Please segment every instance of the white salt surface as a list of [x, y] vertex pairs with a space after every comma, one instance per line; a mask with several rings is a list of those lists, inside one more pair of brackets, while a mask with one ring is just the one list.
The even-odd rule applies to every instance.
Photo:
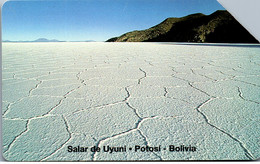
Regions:
[[[3, 145], [4, 157], [11, 161], [40, 161], [79, 160], [83, 161], [96, 160], [245, 160], [256, 159], [260, 157], [260, 147], [259, 142], [260, 130], [260, 88], [260, 47], [183, 45], [151, 43], [3, 43], [2, 68], [2, 88]], [[160, 146], [167, 149], [156, 152], [139, 152], [131, 151], [112, 153], [100, 152], [68, 153], [68, 146], [80, 146], [85, 147], [124, 146], [128, 148], [136, 145], [145, 146]], [[168, 152], [168, 145], [178, 146], [183, 145], [196, 147], [196, 152]]]

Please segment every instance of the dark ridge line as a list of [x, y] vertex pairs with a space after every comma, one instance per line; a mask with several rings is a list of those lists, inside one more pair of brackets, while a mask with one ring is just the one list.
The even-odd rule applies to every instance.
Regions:
[[144, 76], [139, 79], [138, 80], [138, 84], [141, 84], [141, 80], [147, 77], [147, 73], [143, 70], [140, 68], [138, 69], [145, 74], [144, 75]]
[[165, 91], [164, 97], [168, 98], [167, 97], [168, 92], [166, 87], [164, 87], [164, 91]]

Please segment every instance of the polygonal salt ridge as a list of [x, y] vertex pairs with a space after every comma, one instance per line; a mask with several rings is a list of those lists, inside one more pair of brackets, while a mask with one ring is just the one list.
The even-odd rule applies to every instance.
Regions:
[[83, 60], [78, 59], [72, 64], [74, 65], [67, 65], [69, 66], [59, 68], [54, 70], [53, 73], [58, 73], [69, 72], [67, 73], [71, 72], [75, 73], [78, 72], [92, 68], [94, 68], [95, 64], [93, 62], [92, 63], [90, 59], [81, 59]]
[[183, 87], [171, 87], [167, 88], [167, 96], [165, 97], [172, 98], [184, 101], [193, 105], [197, 106], [203, 102], [210, 98], [210, 96], [190, 86], [186, 87], [185, 86]]
[[178, 74], [178, 73], [171, 76], [179, 79], [184, 80], [191, 83], [200, 82], [214, 81], [215, 80], [206, 76], [200, 75], [196, 75], [192, 73], [188, 74]]
[[241, 98], [246, 101], [254, 102], [255, 103], [260, 104], [260, 87], [255, 86], [253, 85], [245, 84], [241, 84], [237, 87], [239, 94], [240, 98]]
[[5, 113], [4, 117], [9, 118], [16, 118], [27, 119], [42, 116], [47, 115], [49, 111], [50, 111], [61, 101], [61, 97], [41, 96], [29, 96], [31, 97], [26, 97], [17, 102], [10, 105], [9, 110]]
[[[2, 125], [3, 129], [3, 152], [7, 151], [11, 143], [15, 140], [16, 136], [18, 136], [23, 132], [26, 130], [26, 126], [27, 122], [26, 120], [12, 120], [4, 118], [2, 119], [3, 127]], [[13, 128], [8, 128], [11, 127]]]
[[239, 94], [238, 89], [239, 83], [235, 81], [231, 80], [224, 80], [222, 81], [204, 82], [198, 83], [194, 83], [191, 85], [199, 90], [200, 90], [213, 97], [224, 98], [239, 98]]
[[165, 58], [166, 59], [162, 58], [159, 60], [158, 61], [157, 56], [153, 56], [155, 57], [149, 59], [149, 62], [146, 61], [146, 63], [150, 65], [150, 66], [159, 67], [164, 67], [177, 66], [181, 66], [185, 65], [185, 62], [183, 61], [181, 61], [177, 58], [173, 57], [171, 55], [167, 56], [164, 56]]
[[[143, 121], [139, 129], [146, 136], [148, 141], [150, 145], [160, 145], [169, 149], [169, 145], [173, 145], [176, 147], [181, 147], [182, 145], [187, 147], [191, 146], [196, 148], [196, 152], [188, 152], [190, 151], [179, 153], [169, 153], [166, 151], [162, 151], [157, 154], [166, 160], [174, 159], [181, 160], [185, 159], [188, 160], [203, 160], [216, 159], [220, 160], [229, 159], [234, 159], [247, 160], [249, 159], [245, 154], [244, 150], [239, 143], [235, 141], [227, 135], [208, 125], [204, 120], [196, 119], [192, 119], [184, 117], [169, 118], [161, 119], [157, 118], [153, 119], [147, 119]], [[221, 153], [216, 154], [216, 151]]]
[[128, 101], [129, 105], [134, 109], [136, 109], [136, 113], [142, 118], [147, 118], [155, 116], [160, 116], [164, 117], [186, 115], [192, 115], [192, 112], [195, 107], [195, 106], [184, 101], [183, 100], [166, 98], [153, 98], [155, 97], [149, 98], [133, 98], [129, 97], [131, 98]]
[[241, 72], [248, 75], [252, 75], [259, 76], [260, 72], [260, 69], [258, 68], [254, 68], [254, 66], [251, 66], [247, 69], [240, 68], [236, 69], [238, 68], [234, 69], [239, 72]]
[[[182, 72], [180, 68], [183, 68], [185, 72], [185, 68], [188, 72], [188, 69], [198, 69], [202, 67], [208, 66], [208, 61], [202, 61], [194, 59], [190, 60], [191, 56], [189, 59], [184, 59], [181, 61], [185, 64], [178, 66], [177, 64], [176, 67], [177, 69]], [[172, 65], [175, 66], [175, 64]], [[183, 73], [185, 73], [184, 71]]]
[[19, 78], [24, 79], [36, 79], [44, 76], [49, 75], [49, 71], [41, 72], [39, 71], [35, 72], [27, 71], [29, 72], [21, 73], [15, 73], [15, 78], [17, 79], [21, 79]]
[[[201, 111], [209, 118], [210, 122], [213, 122], [219, 124], [217, 125], [225, 124], [229, 124], [224, 127], [225, 129], [229, 129], [229, 127], [231, 131], [235, 131], [240, 128], [246, 127], [248, 122], [254, 121], [258, 119], [260, 113], [258, 109], [259, 109], [260, 105], [252, 102], [244, 101], [241, 99], [223, 99], [219, 98], [221, 99], [215, 99], [210, 102], [212, 103], [205, 104], [202, 108], [201, 106]], [[232, 123], [236, 124], [239, 123], [235, 128], [233, 127]], [[215, 113], [220, 113], [216, 116], [215, 117]], [[224, 117], [224, 115], [230, 117]], [[231, 105], [231, 107], [228, 106]]]
[[259, 119], [246, 124], [248, 125], [245, 128], [241, 129], [239, 133], [240, 135], [238, 139], [242, 142], [240, 143], [244, 143], [245, 148], [250, 152], [253, 158], [251, 159], [255, 160], [259, 159], [260, 155], [259, 148], [260, 150], [260, 145], [258, 144], [253, 144], [259, 142], [259, 138], [260, 132], [257, 130], [255, 130], [260, 128], [259, 123]]
[[[84, 86], [67, 95], [66, 97], [79, 98], [92, 99], [97, 101], [106, 100], [124, 100], [128, 95], [125, 89], [125, 87], [107, 86]], [[114, 102], [116, 101], [111, 101]]]
[[217, 61], [212, 61], [208, 63], [210, 65], [220, 69], [227, 70], [235, 69], [236, 65], [232, 66], [233, 65], [229, 63], [230, 61], [226, 63], [228, 64], [221, 65], [227, 61], [223, 60], [218, 61], [216, 60]]
[[31, 69], [29, 70], [25, 70], [14, 72], [20, 74], [25, 74], [29, 72], [33, 73], [42, 72], [49, 73], [54, 71], [60, 68], [60, 67], [56, 65], [52, 65], [52, 63], [45, 63], [48, 65], [37, 65], [40, 64], [36, 62], [31, 65]]
[[259, 67], [256, 66], [254, 62], [252, 62], [252, 58], [258, 59], [254, 56], [256, 56], [259, 54], [255, 54], [249, 57], [247, 56], [243, 57], [240, 58], [244, 60], [239, 60], [237, 64], [237, 68], [243, 69], [246, 70], [248, 69], [257, 70], [259, 71]]
[[67, 78], [72, 79], [77, 79], [76, 74], [73, 72], [69, 73], [71, 72], [68, 72], [64, 73], [53, 73], [36, 78], [39, 80], [44, 80], [59, 79], [69, 79]]
[[[146, 159], [153, 160], [160, 160], [160, 159], [157, 155], [152, 152], [140, 153], [134, 152], [134, 149], [135, 145], [147, 146], [146, 140], [139, 130], [135, 129], [134, 130], [123, 133], [103, 140], [99, 143], [99, 147], [103, 148], [107, 148], [107, 146], [114, 147], [121, 147], [126, 148], [126, 151], [121, 153], [107, 153], [101, 152], [95, 153], [94, 158], [94, 160], [148, 160]], [[129, 149], [130, 147], [134, 148], [130, 151]]]
[[9, 72], [2, 72], [2, 80], [9, 80], [14, 79], [15, 73]]
[[91, 134], [94, 138], [98, 139], [97, 140], [107, 136], [112, 136], [112, 135], [120, 133], [124, 131], [128, 131], [130, 129], [134, 129], [139, 119], [139, 118], [131, 108], [124, 103], [119, 103], [96, 108], [90, 108], [87, 110], [82, 111], [66, 116], [70, 128], [72, 133], [82, 133]]
[[7, 110], [8, 110], [10, 102], [2, 101], [2, 115], [4, 115]]
[[251, 74], [248, 72], [243, 72], [237, 69], [233, 69], [235, 68], [231, 69], [225, 69], [221, 70], [221, 73], [225, 75], [236, 77], [243, 77], [254, 76], [258, 76], [258, 74]]
[[174, 74], [191, 74], [192, 72], [191, 68], [192, 68], [194, 67], [189, 68], [188, 66], [188, 69], [185, 65], [181, 66], [177, 66], [173, 65], [172, 67], [173, 67]]
[[67, 98], [63, 99], [61, 103], [55, 108], [49, 112], [50, 114], [59, 115], [72, 114], [77, 113], [83, 111], [87, 111], [91, 108], [99, 108], [103, 107], [117, 104], [121, 103], [126, 100], [119, 100], [115, 102], [112, 102], [112, 101], [106, 104], [105, 104], [102, 102], [97, 101], [93, 99], [78, 98], [66, 97]]
[[144, 73], [140, 72], [139, 68], [134, 68], [128, 69], [130, 68], [125, 68], [119, 67], [121, 68], [101, 68], [89, 69], [85, 72], [80, 75], [81, 79], [89, 79], [102, 77], [105, 78], [113, 77], [111, 78], [129, 79], [138, 79], [144, 75], [142, 74]]
[[39, 81], [31, 79], [30, 80], [28, 79], [8, 79], [6, 80], [2, 80], [2, 89], [5, 90], [17, 90], [15, 91], [23, 90], [27, 90], [29, 91], [32, 87], [33, 89], [38, 82], [39, 84]]
[[142, 65], [141, 69], [145, 72], [147, 77], [155, 76], [156, 77], [164, 76], [169, 77], [173, 74], [173, 71], [171, 67], [165, 67], [164, 65], [162, 66], [150, 66], [146, 67], [148, 66], [144, 67]]
[[74, 65], [61, 68], [57, 69], [51, 72], [55, 74], [56, 73], [75, 73], [73, 74], [83, 71], [87, 69], [83, 69], [84, 67], [85, 65], [86, 67], [86, 62], [84, 65], [80, 66], [81, 65], [77, 63], [77, 66]]
[[30, 78], [32, 79], [36, 79], [36, 77], [42, 76], [48, 74], [54, 70], [58, 68], [56, 67], [48, 66], [48, 68], [26, 68], [28, 69], [17, 68], [15, 68], [19, 70], [14, 70], [12, 71], [8, 69], [4, 69], [3, 71], [3, 75], [8, 74], [9, 74], [9, 77], [11, 73], [12, 74], [14, 79], [26, 79]]
[[243, 147], [245, 152], [253, 159], [259, 158], [259, 151], [255, 151], [260, 148], [259, 146], [251, 143], [258, 143], [257, 139], [259, 135], [259, 131], [256, 129], [259, 129], [259, 122], [257, 125], [257, 120], [259, 120], [260, 111], [259, 111], [260, 105], [252, 102], [244, 101], [241, 99], [213, 99], [210, 103], [206, 104], [200, 108], [200, 111], [204, 113], [207, 118], [209, 123], [220, 129], [225, 133], [229, 135], [232, 139], [239, 143]]
[[213, 74], [217, 72], [219, 72], [223, 70], [233, 70], [229, 68], [230, 69], [226, 68], [222, 68], [208, 64], [203, 66], [202, 66], [199, 68], [193, 68], [194, 73], [197, 74], [202, 74], [206, 75], [209, 74]]
[[251, 59], [250, 62], [257, 66], [260, 66], [260, 60], [256, 58], [257, 59]]
[[257, 87], [260, 87], [260, 76], [248, 76], [244, 77], [235, 77], [234, 80], [242, 82], [253, 85]]
[[89, 70], [90, 69], [117, 69], [121, 67], [123, 65], [121, 64], [116, 62], [112, 64], [105, 63], [103, 64], [104, 63], [100, 64], [96, 64], [92, 63], [94, 65], [91, 67], [86, 68]]
[[29, 93], [28, 90], [24, 89], [20, 90], [3, 90], [2, 93], [3, 94], [2, 99], [3, 101], [10, 102], [12, 104], [17, 102], [26, 97], [28, 97]]
[[[210, 65], [221, 68], [226, 69], [232, 69], [236, 70], [240, 72], [244, 72], [252, 74], [254, 74], [258, 72], [259, 74], [259, 69], [257, 68], [255, 68], [255, 64], [251, 63], [249, 62], [251, 61], [245, 62], [246, 61], [240, 59], [240, 61], [237, 62], [234, 60], [224, 60], [214, 61], [213, 63], [209, 63]], [[242, 61], [246, 63], [247, 64], [242, 64], [242, 62], [241, 61]]]
[[166, 93], [164, 87], [156, 86], [137, 85], [133, 85], [129, 87], [128, 88], [130, 95], [131, 98], [149, 98], [153, 97], [156, 98], [160, 97], [164, 97]]
[[[92, 136], [83, 134], [75, 133], [71, 133], [71, 138], [58, 149], [57, 149], [53, 151], [47, 156], [40, 161], [57, 161], [58, 158], [59, 160], [60, 161], [90, 161], [92, 156], [92, 153], [90, 149], [95, 145], [96, 145], [96, 140]], [[86, 148], [87, 146], [87, 149], [83, 149], [87, 151], [85, 152], [78, 153], [76, 152], [67, 152], [69, 151], [78, 149], [78, 146]]]
[[51, 96], [62, 96], [67, 95], [80, 88], [81, 86], [82, 88], [82, 84], [80, 83], [76, 84], [71, 84], [61, 85], [49, 87], [39, 87], [35, 89], [31, 92], [31, 95], [48, 96], [48, 95]]
[[143, 79], [142, 78], [141, 85], [149, 86], [153, 86], [168, 87], [186, 86], [188, 86], [188, 82], [184, 80], [179, 79], [175, 77], [147, 77]]
[[68, 78], [66, 79], [58, 79], [42, 80], [41, 86], [40, 84], [39, 88], [49, 88], [59, 86], [61, 86], [75, 84], [80, 84], [81, 82], [79, 80], [75, 79]]
[[84, 83], [88, 86], [93, 86], [114, 87], [114, 86], [118, 87], [122, 87], [134, 85], [138, 84], [138, 79], [123, 79], [119, 77], [101, 77], [99, 78], [100, 77], [96, 78], [88, 79], [84, 80]]
[[53, 116], [49, 117], [44, 117], [36, 119], [32, 119], [27, 126], [26, 132], [25, 131], [15, 138], [8, 150], [3, 154], [5, 158], [10, 161], [38, 161], [48, 156], [52, 152], [60, 148], [71, 138], [71, 134], [68, 132], [66, 122], [62, 117], [56, 117]]
[[[3, 71], [6, 72], [19, 72], [28, 71], [32, 69], [32, 65], [28, 63], [27, 64], [15, 63], [19, 60], [17, 56], [16, 55], [16, 59], [14, 55], [14, 58], [6, 58], [6, 56], [3, 56]], [[13, 62], [14, 61], [16, 62]]]
[[211, 79], [215, 81], [218, 81], [231, 80], [235, 77], [234, 76], [228, 75], [221, 72], [218, 72], [215, 74], [201, 75], [207, 78]]

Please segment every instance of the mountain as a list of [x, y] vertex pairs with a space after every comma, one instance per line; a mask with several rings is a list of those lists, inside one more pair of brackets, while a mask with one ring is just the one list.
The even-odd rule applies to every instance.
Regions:
[[45, 38], [39, 38], [39, 39], [32, 41], [16, 41], [4, 40], [1, 42], [63, 42], [65, 41], [60, 41], [55, 39], [49, 40]]
[[231, 14], [224, 10], [219, 10], [209, 15], [205, 15], [200, 13], [194, 14], [179, 18], [168, 18], [159, 24], [148, 29], [139, 31], [134, 31], [126, 33], [118, 37], [115, 37], [107, 40], [107, 42], [188, 42], [211, 43], [259, 43]]
[[40, 38], [31, 42], [63, 42], [55, 39], [49, 40], [45, 38]]

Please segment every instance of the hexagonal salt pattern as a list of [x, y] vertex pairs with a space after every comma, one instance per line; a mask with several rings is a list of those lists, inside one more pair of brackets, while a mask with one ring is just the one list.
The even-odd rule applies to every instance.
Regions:
[[[252, 160], [260, 157], [259, 133], [260, 103], [259, 77], [260, 73], [260, 47], [221, 46], [182, 45], [151, 43], [3, 43], [2, 70], [2, 95], [3, 139], [3, 154], [6, 159], [12, 161], [54, 161], [129, 160]], [[197, 151], [170, 151], [170, 145], [177, 147], [195, 147]], [[135, 150], [137, 146], [144, 147], [160, 147], [160, 151], [150, 152]], [[118, 148], [121, 152], [103, 152], [108, 146]], [[68, 151], [82, 146], [86, 152]], [[103, 150], [99, 152], [89, 151], [94, 146], [99, 147]]]

